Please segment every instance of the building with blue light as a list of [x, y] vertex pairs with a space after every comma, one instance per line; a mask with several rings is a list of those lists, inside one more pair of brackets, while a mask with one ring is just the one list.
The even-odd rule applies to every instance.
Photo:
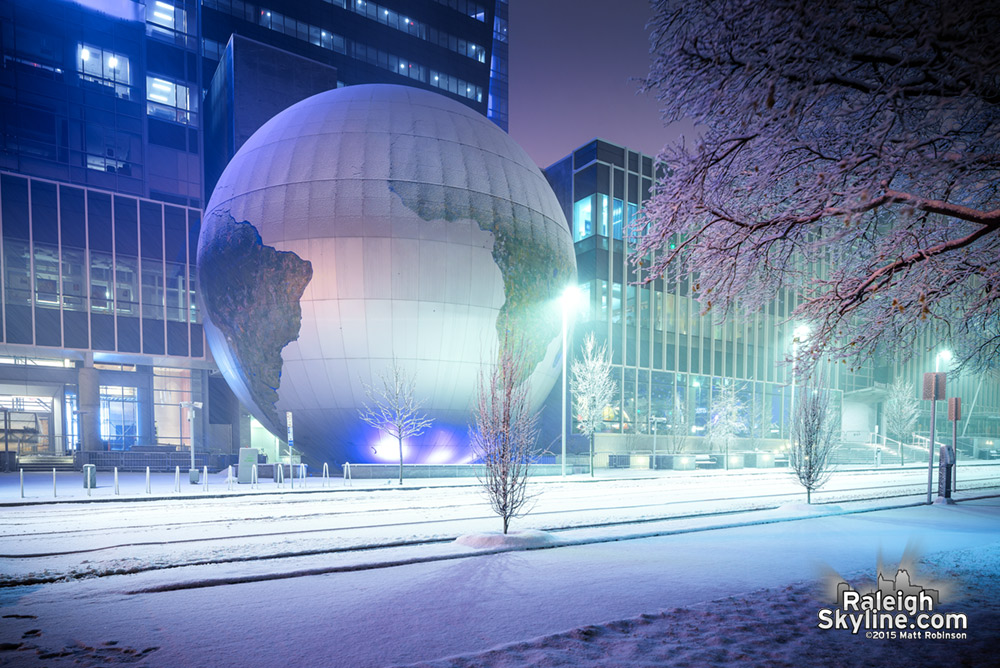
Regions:
[[82, 452], [101, 465], [137, 461], [136, 453], [185, 459], [193, 446], [200, 458], [231, 455], [239, 445], [265, 433], [240, 408], [207, 349], [199, 309], [195, 253], [206, 196], [205, 94], [233, 32], [335, 72], [337, 85], [382, 81], [418, 86], [450, 96], [507, 128], [506, 2], [441, 0], [410, 8], [409, 3], [279, 2], [267, 6], [224, 0], [93, 0], [32, 2], [17, 0], [0, 5], [3, 61], [0, 71], [0, 380], [4, 465], [19, 451], [22, 463], [45, 456], [44, 466], [65, 464], [64, 456]]

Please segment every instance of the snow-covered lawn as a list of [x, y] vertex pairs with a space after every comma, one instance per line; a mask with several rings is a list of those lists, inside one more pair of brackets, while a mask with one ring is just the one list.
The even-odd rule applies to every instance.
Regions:
[[[410, 664], [424, 668], [495, 668], [571, 666], [577, 668], [621, 667], [640, 668], [715, 666], [749, 666], [768, 668], [815, 666], [877, 666], [881, 668], [914, 668], [920, 666], [994, 666], [1000, 663], [996, 646], [1000, 625], [1000, 543], [980, 548], [940, 554], [922, 560], [923, 571], [959, 584], [941, 610], [967, 612], [971, 632], [966, 640], [900, 639], [870, 639], [842, 630], [817, 630], [817, 610], [831, 606], [817, 582], [794, 584], [641, 615], [506, 645], [483, 653]], [[870, 570], [854, 579], [871, 579]]]
[[[0, 586], [0, 665], [94, 666], [128, 662], [143, 666], [343, 666], [353, 668], [427, 662], [433, 666], [848, 665], [876, 656], [872, 665], [931, 665], [936, 656], [963, 659], [997, 637], [1000, 565], [1000, 499], [988, 498], [947, 507], [913, 505], [921, 496], [805, 507], [777, 471], [752, 475], [720, 472], [713, 475], [546, 482], [534, 513], [514, 523], [516, 546], [496, 535], [499, 524], [474, 486], [373, 488], [197, 498], [194, 494], [151, 501], [50, 504], [2, 508]], [[968, 641], [926, 641], [919, 646], [871, 640], [814, 628], [823, 593], [816, 583], [829, 570], [871, 580], [880, 554], [890, 564], [917, 545], [927, 561], [919, 574], [943, 583], [946, 608], [970, 614]], [[926, 475], [926, 471], [855, 473], [832, 481], [833, 488], [873, 490]], [[756, 504], [771, 510], [731, 513]], [[878, 506], [907, 506], [873, 512], [859, 512]], [[772, 494], [763, 505], [754, 496]]]

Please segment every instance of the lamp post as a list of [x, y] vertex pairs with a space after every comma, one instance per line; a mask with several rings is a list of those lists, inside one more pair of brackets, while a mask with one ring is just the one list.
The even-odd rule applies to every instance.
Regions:
[[561, 403], [562, 407], [561, 428], [561, 476], [565, 478], [566, 470], [567, 414], [567, 369], [568, 347], [568, 324], [571, 313], [577, 306], [580, 300], [580, 291], [576, 285], [570, 285], [564, 291], [561, 297], [562, 317], [562, 372]]

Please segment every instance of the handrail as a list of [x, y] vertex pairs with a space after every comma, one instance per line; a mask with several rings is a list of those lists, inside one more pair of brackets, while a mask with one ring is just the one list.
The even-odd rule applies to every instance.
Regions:
[[345, 487], [349, 479], [351, 482], [351, 486], [353, 486], [353, 481], [350, 464], [349, 462], [345, 462], [343, 466], [344, 476], [343, 478]]
[[274, 480], [276, 484], [280, 484], [283, 488], [284, 484], [283, 469], [283, 465], [279, 462], [274, 464], [275, 469]]
[[258, 467], [256, 463], [252, 465], [251, 472], [251, 489], [257, 489], [258, 483]]
[[328, 463], [324, 462], [323, 466], [322, 479], [322, 487], [329, 487], [329, 467]]

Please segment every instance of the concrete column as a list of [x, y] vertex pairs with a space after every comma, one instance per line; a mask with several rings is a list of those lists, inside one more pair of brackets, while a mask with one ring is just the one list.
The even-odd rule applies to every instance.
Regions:
[[137, 369], [135, 381], [137, 386], [138, 412], [138, 422], [137, 445], [143, 445], [156, 444], [153, 380], [153, 370], [151, 366], [139, 365]]
[[105, 449], [100, 439], [99, 414], [100, 405], [99, 382], [99, 371], [93, 367], [93, 357], [91, 353], [86, 353], [83, 364], [78, 370], [77, 384], [78, 388], [79, 422], [81, 444], [83, 451], [97, 451]]

